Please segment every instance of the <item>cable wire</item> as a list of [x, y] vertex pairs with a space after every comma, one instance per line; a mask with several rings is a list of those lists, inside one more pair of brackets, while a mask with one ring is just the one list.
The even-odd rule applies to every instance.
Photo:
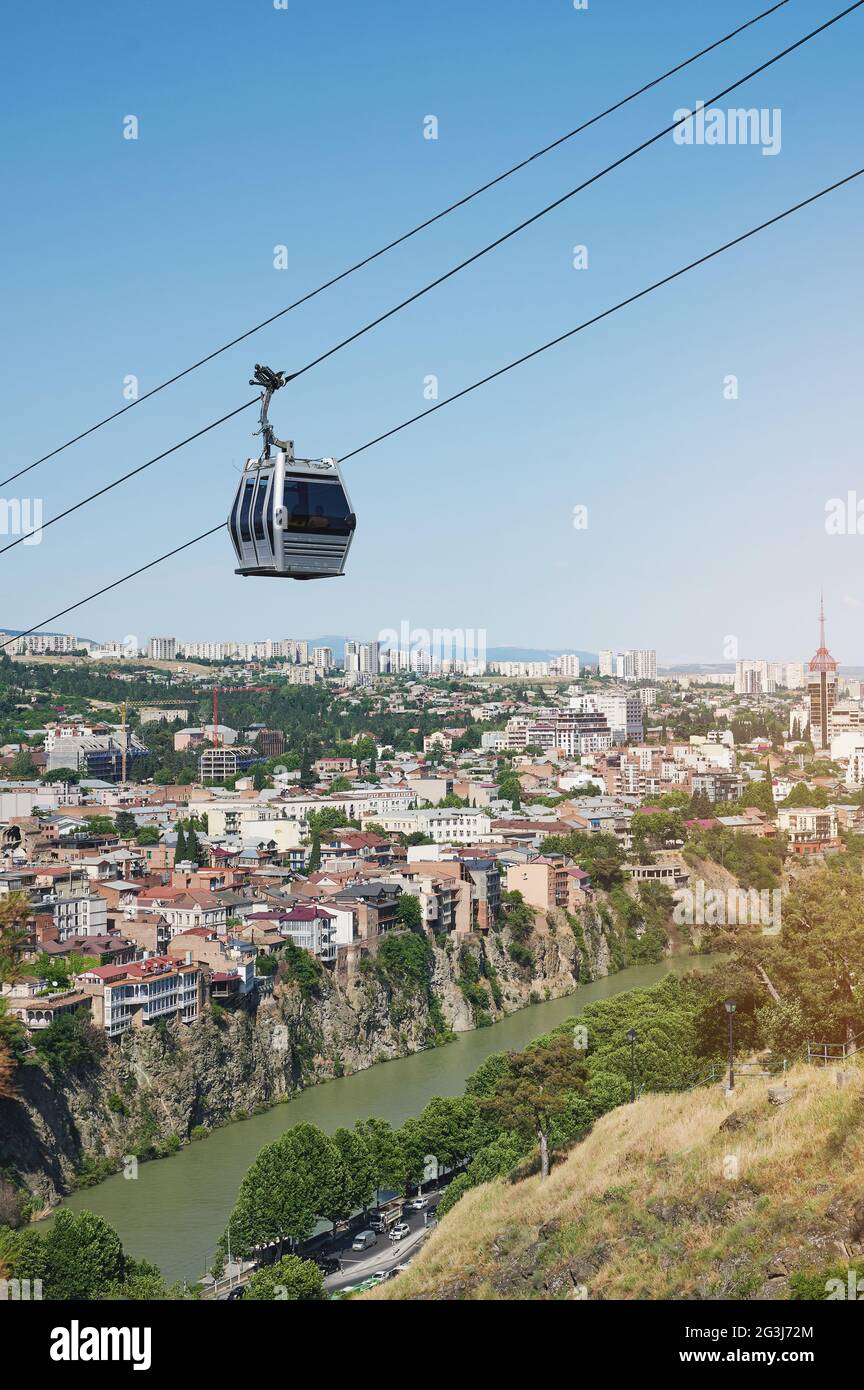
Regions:
[[[413, 424], [472, 392], [602, 320], [686, 274], [831, 193], [864, 175], [862, 167], [675, 271], [572, 329], [558, 336], [424, 411], [362, 445], [339, 460], [343, 463]], [[0, 643], [0, 651], [51, 623], [223, 529], [227, 523], [220, 523], [172, 550], [41, 621], [34, 626]]]
[[[291, 382], [334, 355], [495, 249], [652, 145], [693, 117], [689, 115], [673, 122], [615, 161], [421, 288], [294, 372], [285, 374], [286, 382]], [[43, 531], [145, 470], [168, 455], [257, 403], [255, 398], [201, 429], [186, 439], [117, 478], [112, 482], [85, 497], [41, 525]], [[802, 46], [862, 6], [864, 0], [855, 0], [851, 5], [710, 98], [704, 105], [709, 107]], [[0, 557], [23, 542], [29, 537], [24, 534], [0, 548]]]
[[778, 2], [607, 108], [517, 163], [464, 196], [307, 293], [297, 300], [245, 331], [75, 436], [1, 482], [2, 487], [60, 454], [65, 450], [235, 346], [420, 233], [497, 185], [620, 109], [785, 6], [790, 0], [778, 0]]

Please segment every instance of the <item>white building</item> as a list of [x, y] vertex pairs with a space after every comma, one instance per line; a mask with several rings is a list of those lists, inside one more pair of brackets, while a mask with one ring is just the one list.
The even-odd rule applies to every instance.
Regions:
[[[644, 737], [643, 714], [643, 705], [639, 695], [615, 694], [599, 694], [589, 697], [594, 708], [606, 717], [613, 744], [629, 741], [641, 741]], [[570, 706], [574, 705], [573, 699]]]
[[177, 651], [177, 639], [173, 637], [150, 637], [147, 646], [147, 655], [150, 659], [171, 661], [175, 660]]
[[491, 830], [491, 819], [487, 812], [476, 808], [420, 808], [408, 811], [370, 814], [361, 819], [361, 823], [374, 822], [381, 825], [386, 832], [408, 834], [420, 833], [429, 836], [435, 844], [474, 844], [488, 838]]

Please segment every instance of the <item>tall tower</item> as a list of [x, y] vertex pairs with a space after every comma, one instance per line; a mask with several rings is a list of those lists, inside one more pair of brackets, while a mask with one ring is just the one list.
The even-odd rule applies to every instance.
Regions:
[[826, 751], [830, 749], [831, 717], [835, 702], [838, 664], [827, 648], [825, 634], [824, 601], [820, 594], [820, 644], [814, 656], [809, 663], [808, 674], [808, 688], [810, 712], [810, 734], [812, 743], [817, 751]]

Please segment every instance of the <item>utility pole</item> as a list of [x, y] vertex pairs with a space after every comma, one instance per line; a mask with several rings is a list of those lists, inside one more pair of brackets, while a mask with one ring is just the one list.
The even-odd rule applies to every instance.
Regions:
[[729, 1073], [729, 1091], [734, 1090], [734, 1051], [733, 1028], [733, 1017], [736, 1010], [736, 1001], [730, 998], [725, 1001], [724, 1006], [727, 1013], [728, 1021], [728, 1051]]

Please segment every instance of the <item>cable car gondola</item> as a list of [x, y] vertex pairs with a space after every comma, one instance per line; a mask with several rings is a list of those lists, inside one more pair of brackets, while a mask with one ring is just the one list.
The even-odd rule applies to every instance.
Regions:
[[286, 383], [285, 375], [256, 364], [253, 384], [262, 385], [260, 425], [263, 442], [261, 457], [247, 460], [227, 524], [239, 564], [236, 574], [304, 579], [342, 576], [356, 524], [339, 466], [335, 458], [296, 459], [292, 441], [277, 440], [267, 417], [271, 394]]

